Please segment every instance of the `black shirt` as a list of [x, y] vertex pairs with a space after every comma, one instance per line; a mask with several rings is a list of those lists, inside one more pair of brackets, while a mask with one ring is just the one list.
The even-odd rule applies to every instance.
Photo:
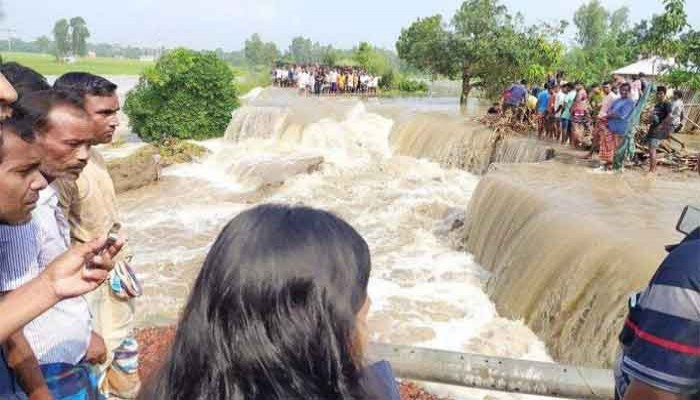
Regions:
[[667, 139], [672, 129], [671, 122], [670, 120], [663, 124], [662, 124], [672, 112], [672, 106], [670, 102], [666, 101], [662, 101], [655, 105], [653, 113], [653, 121], [650, 127], [649, 133], [647, 137], [651, 139]]

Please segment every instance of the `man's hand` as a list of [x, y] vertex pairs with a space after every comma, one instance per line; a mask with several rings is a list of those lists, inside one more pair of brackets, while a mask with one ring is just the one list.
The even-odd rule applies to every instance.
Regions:
[[86, 354], [85, 358], [87, 362], [94, 365], [101, 364], [107, 361], [107, 352], [106, 345], [103, 338], [99, 335], [92, 331], [89, 345]]
[[[52, 262], [40, 276], [57, 301], [82, 295], [94, 290], [98, 287], [107, 279], [109, 271], [113, 268], [112, 258], [120, 251], [123, 244], [122, 239], [105, 249], [106, 238], [75, 246]], [[85, 267], [90, 263], [90, 268]]]
[[33, 392], [28, 396], [28, 400], [52, 400], [54, 399], [51, 393], [48, 388], [49, 387], [43, 386], [42, 388], [38, 389]]
[[633, 379], [630, 385], [627, 389], [624, 396], [624, 400], [681, 400], [683, 396], [653, 387], [636, 379]]

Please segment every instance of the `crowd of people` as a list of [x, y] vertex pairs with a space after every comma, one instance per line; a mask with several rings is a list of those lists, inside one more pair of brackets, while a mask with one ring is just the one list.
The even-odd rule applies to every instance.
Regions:
[[365, 366], [363, 353], [367, 343], [368, 283], [371, 267], [368, 244], [349, 224], [328, 212], [302, 207], [263, 205], [238, 215], [222, 232], [207, 257], [184, 312], [169, 359], [152, 381], [142, 385], [138, 377], [138, 345], [132, 336], [133, 298], [141, 294], [140, 284], [130, 265], [133, 255], [121, 231], [118, 239], [107, 234], [120, 226], [114, 185], [96, 145], [110, 143], [118, 125], [119, 100], [114, 82], [89, 73], [67, 73], [50, 85], [39, 73], [12, 62], [0, 67], [0, 270], [0, 399], [61, 400], [131, 399], [380, 399], [401, 400], [392, 371], [387, 362]]
[[[528, 82], [524, 80], [509, 87], [502, 95], [502, 112], [509, 111], [516, 118], [527, 118], [533, 115], [536, 119], [539, 137], [569, 145], [576, 149], [585, 148], [590, 150], [589, 157], [598, 157], [602, 169], [610, 169], [613, 163], [614, 154], [621, 144], [630, 124], [632, 115], [648, 84], [641, 73], [629, 82], [618, 76], [599, 85], [595, 84], [588, 88], [580, 82], [567, 82], [561, 74], [548, 78], [543, 88], [528, 88]], [[685, 117], [681, 91], [675, 91], [672, 95], [665, 86], [657, 86], [652, 121], [645, 140], [649, 150], [650, 172], [656, 172], [657, 164], [656, 150], [664, 140], [671, 138], [671, 134], [682, 130]]]
[[[260, 205], [240, 214], [227, 224], [211, 247], [191, 291], [166, 361], [152, 378], [141, 386], [138, 377], [138, 349], [131, 332], [132, 300], [142, 292], [130, 265], [133, 256], [123, 237], [109, 240], [104, 236], [120, 224], [114, 186], [99, 152], [94, 146], [111, 142], [118, 123], [119, 100], [113, 82], [88, 73], [69, 73], [59, 78], [51, 87], [41, 74], [10, 62], [0, 68], [0, 246], [0, 342], [0, 399], [91, 400], [104, 398], [182, 400], [204, 399], [267, 400], [309, 399], [328, 400], [400, 400], [395, 378], [388, 363], [364, 364], [368, 335], [367, 317], [371, 302], [367, 291], [372, 269], [369, 246], [353, 227], [332, 213], [302, 206]], [[645, 292], [630, 299], [630, 313], [620, 336], [623, 352], [615, 374], [619, 399], [681, 399], [700, 392], [700, 344], [696, 335], [700, 317], [699, 228], [671, 252]], [[605, 132], [620, 132], [629, 108], [633, 106], [633, 84], [618, 84], [620, 98], [609, 96], [609, 106], [598, 111], [594, 118], [606, 120]], [[585, 123], [573, 103], [587, 97], [577, 94], [567, 114], [561, 114], [553, 134], [550, 120], [544, 129], [550, 137], [576, 144], [576, 127], [569, 131], [569, 125]], [[560, 85], [568, 95], [577, 85], [548, 84], [548, 93], [556, 100]], [[517, 96], [528, 96], [524, 87], [509, 91]], [[658, 103], [663, 104], [666, 91], [658, 89]], [[517, 108], [521, 104], [509, 98], [505, 106]], [[660, 111], [673, 113], [672, 107], [657, 105]]]
[[295, 88], [303, 95], [328, 95], [332, 96], [345, 95], [377, 96], [381, 78], [369, 73], [364, 69], [355, 67], [333, 67], [317, 65], [280, 65], [272, 70], [273, 84], [278, 87]]

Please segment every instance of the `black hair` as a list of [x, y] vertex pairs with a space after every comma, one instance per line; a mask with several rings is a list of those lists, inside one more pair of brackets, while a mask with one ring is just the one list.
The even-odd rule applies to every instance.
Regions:
[[14, 116], [6, 119], [0, 122], [0, 163], [2, 163], [4, 156], [4, 139], [9, 135], [14, 135], [18, 137], [22, 140], [28, 143], [33, 143], [36, 137], [31, 125], [26, 119], [16, 118]]
[[0, 65], [0, 72], [14, 88], [17, 93], [18, 99], [31, 92], [42, 91], [52, 89], [45, 77], [32, 69], [15, 62], [8, 62]]
[[658, 86], [657, 89], [657, 93], [662, 93], [666, 94], [667, 93], [667, 89], [666, 86]]
[[114, 95], [117, 89], [117, 85], [110, 81], [102, 77], [92, 74], [84, 72], [69, 72], [58, 78], [54, 83], [53, 89], [74, 92], [83, 97], [87, 95], [105, 97]]
[[602, 84], [602, 86], [604, 86], [608, 85], [613, 86], [613, 83], [610, 81], [604, 81]]
[[82, 98], [73, 93], [64, 91], [50, 89], [46, 90], [27, 93], [11, 105], [12, 111], [12, 119], [22, 120], [23, 129], [30, 127], [33, 132], [40, 135], [50, 128], [49, 116], [51, 111], [58, 107], [65, 107], [70, 109], [76, 115], [83, 118], [88, 117], [83, 109], [84, 103]]
[[626, 90], [631, 90], [631, 85], [629, 83], [625, 82], [626, 83], [622, 83], [619, 87], [621, 89], [626, 87], [628, 89]]
[[526, 79], [523, 79], [519, 82], [523, 85], [527, 85], [527, 83], [528, 83]]
[[142, 399], [183, 400], [259, 400], [278, 399], [282, 400], [369, 399], [377, 392], [363, 383], [360, 362], [362, 355], [357, 342], [356, 316], [367, 300], [367, 289], [371, 266], [369, 249], [365, 241], [348, 223], [328, 212], [300, 206], [262, 205], [237, 215], [221, 232], [206, 258], [185, 308], [168, 358], [154, 380], [141, 395]]

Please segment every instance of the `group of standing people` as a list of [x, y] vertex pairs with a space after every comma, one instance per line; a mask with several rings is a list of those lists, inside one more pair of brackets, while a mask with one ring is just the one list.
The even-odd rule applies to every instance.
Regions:
[[[631, 118], [648, 84], [645, 80], [644, 74], [640, 74], [629, 82], [618, 76], [612, 80], [586, 88], [581, 82], [565, 82], [560, 76], [548, 79], [543, 89], [528, 89], [526, 80], [514, 84], [505, 91], [503, 97], [503, 110], [513, 109], [517, 117], [531, 115], [536, 115], [539, 138], [553, 140], [577, 149], [590, 148], [589, 158], [597, 154], [602, 169], [610, 169], [615, 155], [630, 127]], [[670, 138], [671, 133], [680, 132], [685, 117], [681, 91], [676, 90], [670, 97], [666, 86], [658, 86], [650, 129], [646, 136], [645, 142], [649, 149], [650, 172], [656, 172], [657, 163], [656, 152], [663, 140]], [[592, 137], [589, 143], [583, 139], [588, 136]]]
[[256, 400], [281, 399], [370, 399], [401, 400], [389, 363], [364, 364], [368, 336], [367, 315], [371, 303], [367, 291], [372, 268], [368, 244], [349, 224], [331, 213], [301, 206], [262, 205], [237, 215], [223, 230], [209, 252], [186, 305], [172, 347], [160, 369], [142, 387], [138, 373], [138, 346], [131, 334], [132, 300], [143, 292], [131, 266], [131, 254], [120, 228], [114, 185], [96, 145], [110, 143], [118, 125], [119, 101], [114, 84], [105, 78], [85, 73], [68, 73], [50, 85], [43, 76], [19, 64], [7, 63], [0, 68], [0, 319], [0, 400], [99, 400], [108, 399], [181, 400], [233, 398]]
[[333, 96], [346, 95], [377, 96], [381, 77], [368, 73], [365, 69], [353, 67], [332, 67], [316, 65], [292, 65], [290, 66], [279, 66], [272, 71], [273, 77], [273, 84], [278, 87], [297, 88], [302, 95], [329, 95]]
[[[0, 68], [4, 90], [13, 92], [12, 96], [0, 95], [3, 111], [0, 139], [0, 294], [4, 297], [1, 305], [28, 292], [34, 282], [54, 281], [53, 287], [35, 288], [29, 299], [20, 303], [11, 311], [15, 314], [0, 313], [1, 323], [8, 328], [0, 338], [3, 345], [0, 354], [0, 399], [83, 400], [100, 399], [104, 396], [131, 399], [136, 397], [140, 388], [138, 373], [138, 345], [132, 336], [133, 298], [141, 295], [141, 287], [130, 265], [132, 254], [114, 227], [119, 227], [119, 215], [114, 185], [96, 145], [110, 143], [119, 123], [117, 114], [120, 108], [115, 84], [104, 78], [86, 73], [69, 73], [59, 77], [52, 86], [39, 73], [16, 63], [4, 63]], [[112, 230], [112, 242], [105, 239]]]

